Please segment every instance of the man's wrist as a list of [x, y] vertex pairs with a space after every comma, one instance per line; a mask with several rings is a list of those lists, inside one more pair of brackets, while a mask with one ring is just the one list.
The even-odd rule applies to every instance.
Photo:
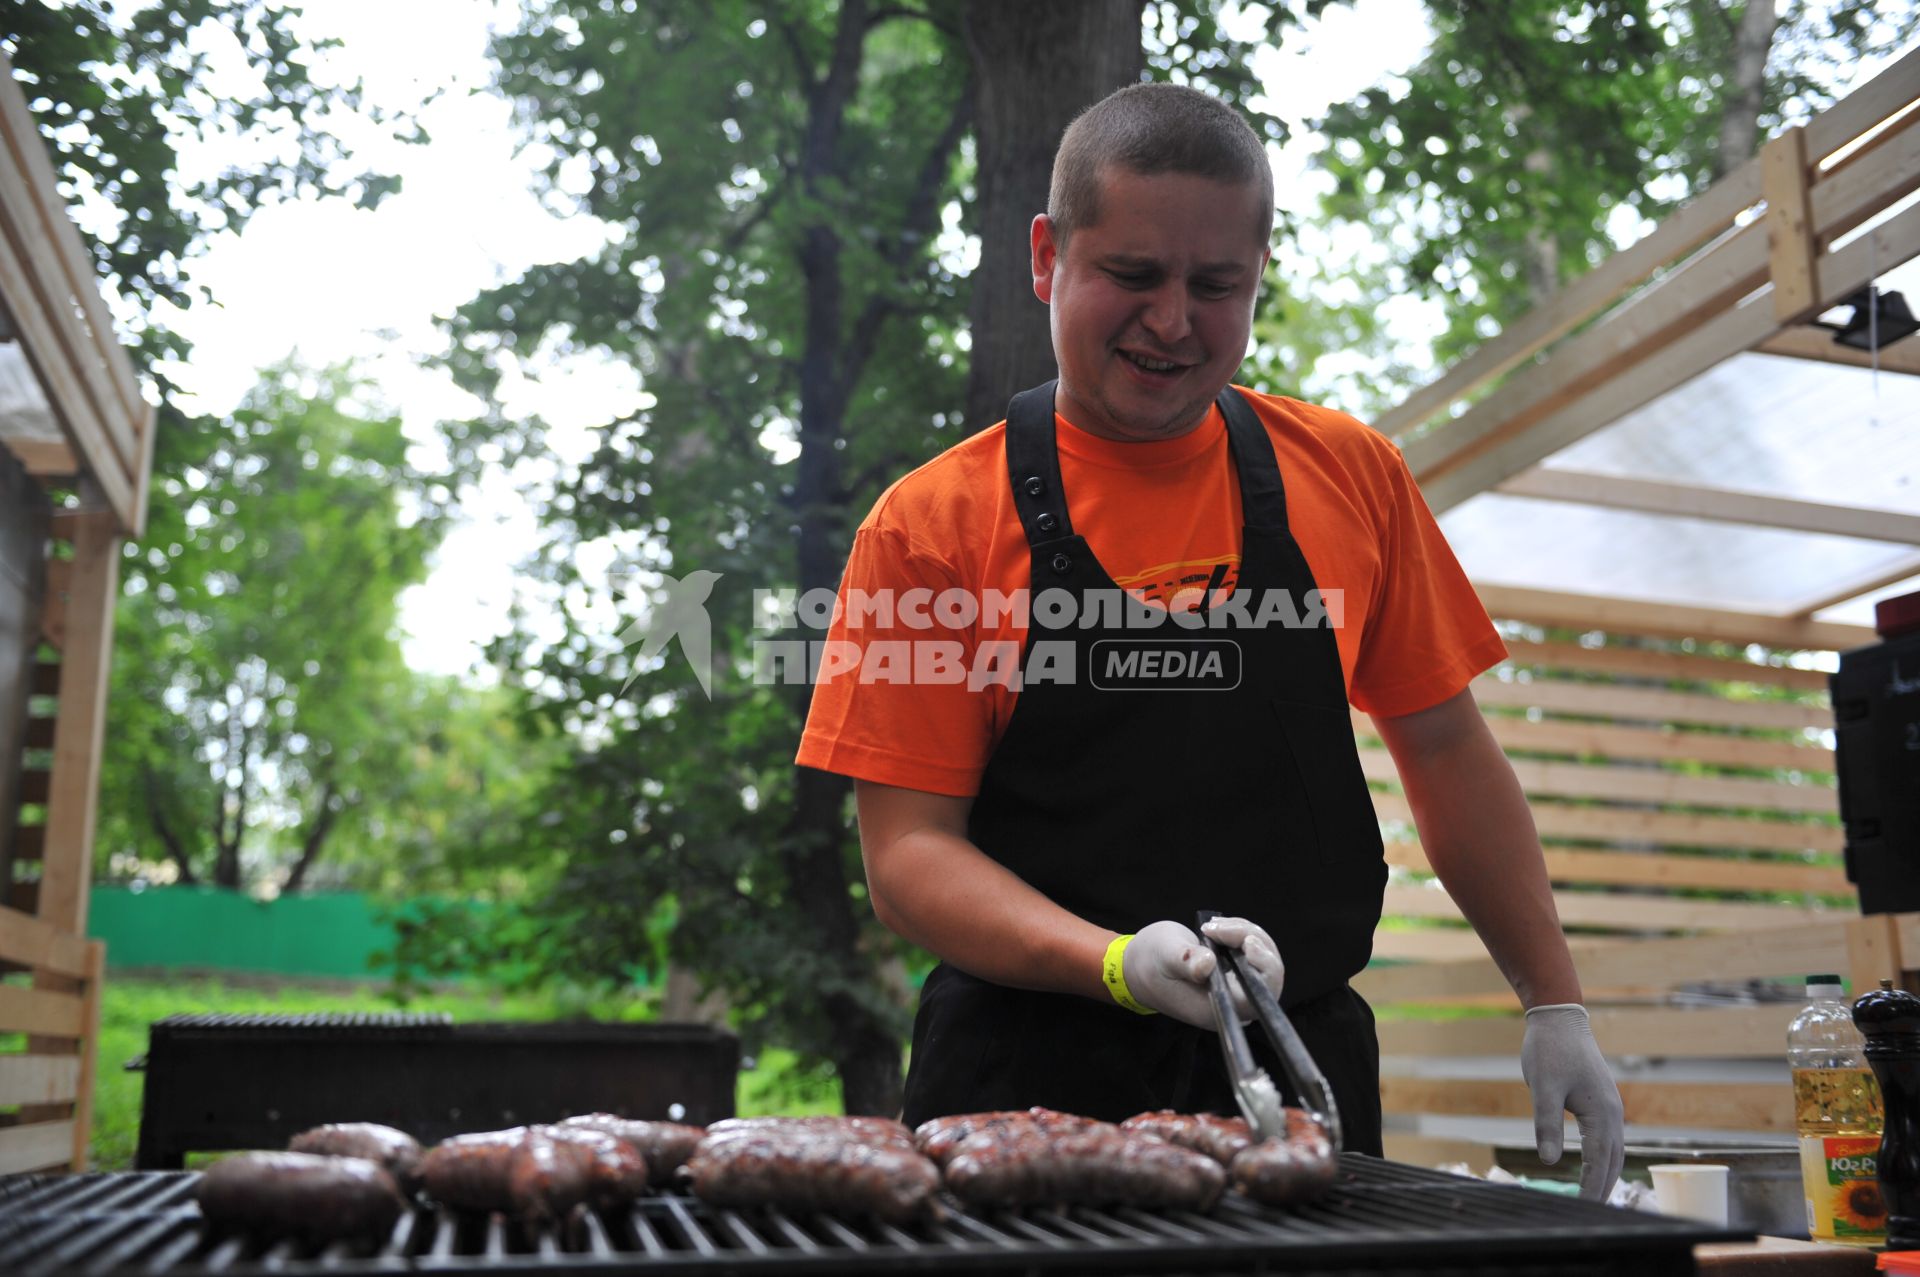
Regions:
[[1146, 1015], [1155, 1014], [1154, 1010], [1138, 1001], [1127, 986], [1124, 971], [1124, 957], [1126, 949], [1134, 938], [1132, 934], [1117, 935], [1107, 946], [1102, 963], [1102, 981], [1108, 992], [1117, 1004], [1138, 1014]]

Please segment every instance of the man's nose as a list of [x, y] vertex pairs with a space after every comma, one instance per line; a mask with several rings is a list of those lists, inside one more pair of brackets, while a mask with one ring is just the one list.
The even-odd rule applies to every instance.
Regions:
[[1185, 284], [1175, 281], [1169, 281], [1149, 294], [1142, 316], [1143, 325], [1156, 341], [1168, 345], [1183, 340], [1191, 330], [1190, 301]]

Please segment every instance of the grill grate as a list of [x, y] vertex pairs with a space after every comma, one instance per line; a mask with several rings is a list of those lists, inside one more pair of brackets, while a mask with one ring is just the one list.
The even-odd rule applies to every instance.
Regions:
[[1230, 1194], [1213, 1214], [1074, 1208], [969, 1213], [955, 1208], [940, 1222], [905, 1228], [817, 1215], [716, 1209], [686, 1196], [649, 1197], [625, 1212], [577, 1216], [565, 1229], [529, 1231], [501, 1217], [421, 1209], [402, 1217], [388, 1241], [371, 1252], [339, 1243], [317, 1249], [293, 1240], [209, 1234], [191, 1197], [197, 1174], [177, 1171], [18, 1178], [0, 1183], [0, 1271], [17, 1274], [147, 1272], [395, 1274], [420, 1270], [446, 1274], [490, 1274], [536, 1267], [576, 1267], [606, 1273], [691, 1274], [1022, 1271], [1031, 1273], [1400, 1269], [1650, 1273], [1692, 1271], [1692, 1244], [1745, 1236], [1659, 1216], [1617, 1211], [1566, 1198], [1459, 1178], [1348, 1153], [1337, 1187], [1318, 1202], [1286, 1211], [1263, 1208]]

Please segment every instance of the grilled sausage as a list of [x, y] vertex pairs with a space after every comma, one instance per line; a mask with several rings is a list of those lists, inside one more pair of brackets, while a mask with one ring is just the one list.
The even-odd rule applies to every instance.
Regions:
[[621, 1207], [644, 1195], [649, 1182], [649, 1166], [643, 1154], [628, 1141], [604, 1131], [561, 1124], [536, 1128], [537, 1133], [556, 1142], [576, 1144], [588, 1150], [593, 1159], [589, 1172], [589, 1203], [597, 1209], [608, 1209]]
[[419, 1188], [419, 1164], [422, 1154], [421, 1146], [412, 1136], [392, 1127], [375, 1123], [359, 1122], [323, 1125], [295, 1135], [288, 1145], [291, 1151], [324, 1155], [357, 1157], [376, 1162], [387, 1170], [405, 1192], [412, 1193]]
[[1338, 1159], [1323, 1128], [1301, 1109], [1286, 1108], [1288, 1131], [1284, 1139], [1262, 1141], [1236, 1155], [1229, 1170], [1234, 1184], [1243, 1194], [1264, 1204], [1281, 1205], [1308, 1200], [1327, 1190], [1337, 1175]]
[[1220, 1164], [1203, 1154], [1148, 1135], [1098, 1128], [1066, 1133], [982, 1131], [959, 1144], [944, 1171], [948, 1188], [969, 1205], [987, 1207], [1046, 1205], [1134, 1206], [1159, 1209], [1210, 1210], [1224, 1189], [1226, 1174]]
[[682, 1166], [706, 1133], [702, 1127], [671, 1122], [627, 1119], [610, 1114], [596, 1113], [567, 1118], [560, 1126], [606, 1132], [632, 1145], [644, 1158], [653, 1184], [660, 1185], [670, 1181], [674, 1171]]
[[1138, 1114], [1121, 1122], [1122, 1129], [1150, 1134], [1203, 1153], [1224, 1165], [1230, 1164], [1238, 1153], [1255, 1143], [1250, 1127], [1243, 1117], [1224, 1117], [1209, 1113], [1181, 1114], [1170, 1109]]
[[862, 1143], [815, 1133], [743, 1132], [704, 1141], [685, 1166], [694, 1195], [713, 1204], [728, 1207], [770, 1206], [799, 1212], [826, 1211], [844, 1215], [870, 1216], [897, 1225], [936, 1215], [940, 1172], [919, 1153], [887, 1144]]
[[249, 1152], [221, 1159], [200, 1176], [195, 1195], [204, 1217], [218, 1228], [277, 1235], [292, 1235], [319, 1242], [345, 1239], [376, 1244], [390, 1236], [406, 1205], [391, 1174], [368, 1159], [292, 1152]]
[[919, 1150], [944, 1168], [960, 1143], [977, 1134], [989, 1131], [1001, 1131], [1010, 1134], [1026, 1131], [1061, 1134], [1073, 1131], [1112, 1127], [1095, 1119], [1035, 1106], [1024, 1110], [991, 1111], [934, 1118], [922, 1123], [914, 1130], [914, 1140]]
[[508, 1167], [508, 1195], [514, 1213], [531, 1226], [563, 1220], [595, 1190], [596, 1149], [581, 1140], [552, 1138], [543, 1127], [526, 1131], [510, 1155]]
[[475, 1133], [448, 1138], [426, 1152], [419, 1167], [425, 1191], [435, 1201], [447, 1207], [485, 1211], [510, 1209], [513, 1205], [509, 1184], [513, 1155], [526, 1133], [526, 1127]]
[[912, 1132], [896, 1119], [870, 1116], [810, 1115], [797, 1117], [763, 1117], [726, 1119], [705, 1127], [707, 1141], [731, 1138], [747, 1133], [760, 1134], [803, 1134], [900, 1149], [910, 1152], [915, 1151]]

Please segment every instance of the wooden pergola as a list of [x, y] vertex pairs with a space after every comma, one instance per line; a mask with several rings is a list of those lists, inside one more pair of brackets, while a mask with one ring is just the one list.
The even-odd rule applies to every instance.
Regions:
[[102, 302], [91, 258], [66, 213], [55, 174], [8, 59], [0, 55], [0, 443], [0, 972], [25, 974], [0, 983], [0, 1034], [25, 1034], [23, 1049], [0, 1052], [0, 1109], [17, 1109], [11, 1121], [0, 1115], [0, 1173], [63, 1165], [82, 1170], [87, 1159], [104, 945], [86, 939], [87, 906], [119, 561], [125, 539], [138, 536], [144, 524], [155, 417]]
[[[1803, 126], [1790, 129], [1644, 237], [1515, 322], [1376, 423], [1396, 440], [1494, 616], [1507, 623], [1512, 658], [1473, 688], [1528, 793], [1599, 1040], [1621, 1075], [1630, 1138], [1716, 1131], [1783, 1137], [1793, 1132], [1783, 1034], [1795, 1008], [1753, 996], [1757, 982], [1837, 970], [1861, 988], [1920, 969], [1920, 915], [1862, 915], [1844, 870], [1826, 680], [1835, 652], [1876, 642], [1873, 630], [1830, 613], [1920, 575], [1920, 482], [1908, 494], [1883, 472], [1920, 463], [1914, 428], [1920, 336], [1869, 353], [1840, 345], [1814, 320], [1920, 253], [1920, 50]], [[1489, 1142], [1522, 1142], [1531, 1102], [1511, 1068], [1523, 1027], [1504, 980], [1430, 873], [1385, 749], [1362, 747], [1395, 874], [1373, 968], [1356, 983], [1372, 1001], [1398, 1009], [1380, 1024], [1390, 1156], [1487, 1164]], [[1844, 394], [1800, 396], [1801, 422], [1762, 422], [1767, 388], [1811, 377], [1891, 382], [1892, 431], [1846, 435], [1883, 441], [1888, 453], [1855, 458], [1867, 500], [1840, 485], [1812, 497], [1794, 487], [1800, 470], [1832, 474]], [[1781, 578], [1819, 568], [1821, 552], [1852, 565], [1807, 582], [1767, 576], [1778, 547]], [[1767, 439], [1805, 449], [1785, 465], [1748, 465]], [[1724, 580], [1738, 567], [1768, 603], [1743, 602]], [[1461, 1020], [1461, 1004], [1508, 1014]]]

